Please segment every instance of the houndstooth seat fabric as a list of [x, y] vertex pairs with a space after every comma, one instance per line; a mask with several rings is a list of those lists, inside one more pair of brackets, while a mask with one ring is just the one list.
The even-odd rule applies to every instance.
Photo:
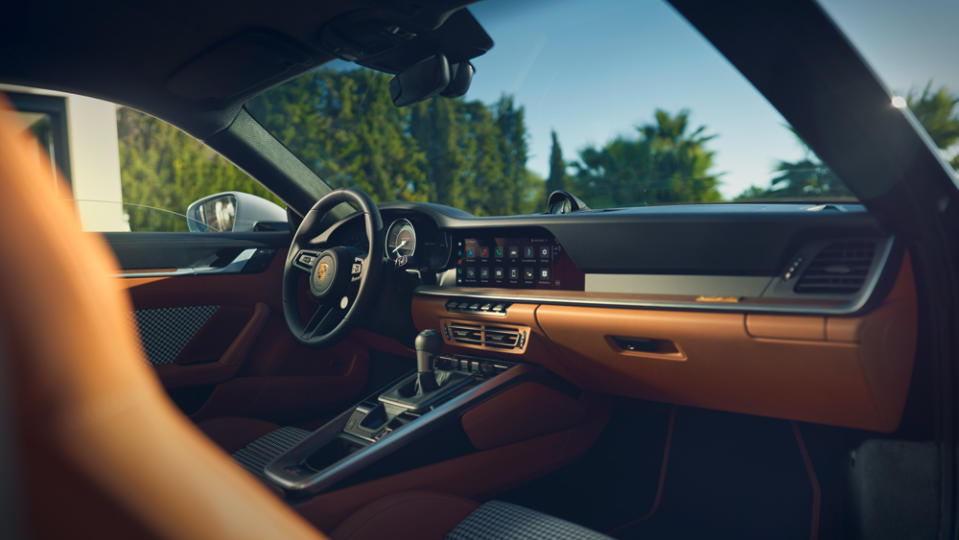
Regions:
[[266, 481], [266, 474], [264, 470], [267, 464], [307, 438], [312, 432], [296, 427], [283, 427], [258, 438], [245, 447], [233, 453], [232, 457], [246, 469], [261, 479]]
[[490, 540], [513, 539], [536, 540], [611, 540], [609, 537], [573, 523], [510, 503], [491, 501], [481, 506], [473, 512], [452, 531], [447, 536], [447, 540]]

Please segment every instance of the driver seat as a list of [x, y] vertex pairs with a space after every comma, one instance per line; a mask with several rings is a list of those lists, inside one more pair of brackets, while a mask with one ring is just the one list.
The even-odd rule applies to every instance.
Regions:
[[[175, 538], [247, 538], [322, 539], [326, 537], [225, 454], [173, 405], [143, 355], [130, 316], [130, 301], [111, 276], [119, 273], [108, 247], [98, 235], [83, 234], [72, 203], [56, 193], [48, 160], [38, 159], [44, 152], [17, 121], [0, 93], [0, 236], [6, 258], [0, 268], [0, 397], [0, 471], [6, 480], [0, 488], [0, 499], [23, 510], [4, 516], [4, 537]], [[338, 538], [444, 537], [604, 538], [594, 532], [508, 503], [479, 503], [456, 497], [427, 493], [398, 493], [367, 505], [341, 523], [333, 534]], [[228, 425], [221, 425], [221, 443], [227, 444]], [[242, 443], [237, 430], [231, 444]]]

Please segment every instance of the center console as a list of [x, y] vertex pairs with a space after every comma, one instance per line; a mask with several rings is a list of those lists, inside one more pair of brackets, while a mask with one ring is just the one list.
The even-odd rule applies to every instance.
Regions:
[[464, 410], [502, 388], [531, 369], [526, 366], [495, 359], [464, 355], [440, 355], [443, 339], [436, 331], [426, 330], [416, 337], [417, 370], [375, 392], [319, 429], [267, 465], [264, 473], [271, 482], [290, 492], [316, 493], [331, 487], [454, 419]]

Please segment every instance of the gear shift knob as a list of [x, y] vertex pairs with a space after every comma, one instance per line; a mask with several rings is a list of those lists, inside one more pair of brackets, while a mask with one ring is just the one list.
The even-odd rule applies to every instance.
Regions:
[[440, 353], [443, 343], [441, 335], [436, 330], [428, 329], [419, 333], [416, 337], [414, 343], [417, 359], [417, 371], [421, 373], [428, 373], [432, 372], [432, 365], [433, 357]]

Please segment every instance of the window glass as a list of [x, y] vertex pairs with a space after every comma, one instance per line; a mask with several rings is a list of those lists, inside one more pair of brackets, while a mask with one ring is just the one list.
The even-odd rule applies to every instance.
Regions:
[[[38, 159], [48, 160], [59, 170], [66, 183], [55, 185], [68, 189], [77, 206], [84, 229], [90, 231], [134, 231], [141, 232], [230, 231], [235, 223], [236, 205], [226, 201], [236, 201], [236, 197], [230, 196], [201, 205], [197, 215], [208, 222], [191, 228], [185, 215], [189, 204], [210, 195], [225, 192], [242, 192], [261, 197], [279, 206], [284, 204], [255, 180], [201, 142], [169, 124], [139, 111], [88, 97], [44, 90], [8, 87], [2, 89], [10, 99], [21, 124], [31, 131], [40, 144]], [[269, 218], [274, 222], [283, 213], [278, 209]]]
[[393, 107], [389, 91], [390, 76], [341, 61], [332, 62], [257, 96], [248, 106], [253, 115], [333, 187], [358, 186], [378, 200], [427, 200], [451, 205], [481, 216], [544, 211], [546, 194], [555, 189], [568, 189], [594, 208], [749, 200], [843, 201], [853, 199], [849, 191], [796, 136], [782, 117], [698, 32], [664, 2], [568, 1], [520, 3], [507, 0], [487, 0], [468, 7], [495, 41], [493, 50], [475, 59], [476, 73], [470, 91], [461, 99], [437, 98], [407, 107]]
[[[128, 215], [130, 231], [171, 231], [184, 232], [189, 230], [186, 211], [189, 204], [206, 196], [221, 192], [238, 191], [260, 196], [281, 206], [283, 202], [241, 170], [202, 143], [172, 125], [130, 108], [118, 107], [116, 113], [119, 161], [124, 211]], [[213, 205], [224, 206], [222, 200], [201, 206], [201, 215], [212, 220], [208, 224], [211, 231], [228, 231], [232, 227], [234, 207], [215, 209]]]

